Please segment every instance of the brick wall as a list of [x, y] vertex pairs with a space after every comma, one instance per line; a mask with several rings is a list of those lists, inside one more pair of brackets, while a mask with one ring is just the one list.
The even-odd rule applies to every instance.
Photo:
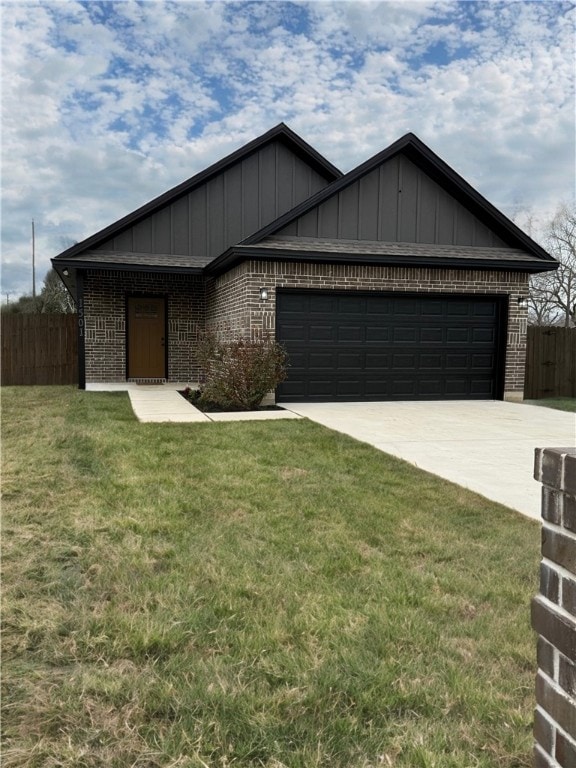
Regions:
[[[204, 279], [198, 276], [122, 273], [103, 270], [89, 271], [85, 278], [86, 378], [87, 382], [124, 381], [126, 376], [126, 295], [131, 294], [166, 296], [168, 303], [169, 322], [168, 335], [169, 363], [168, 380], [197, 382], [199, 374], [195, 353], [198, 334], [204, 327], [204, 314], [207, 327], [227, 336], [256, 336], [275, 333], [276, 287], [352, 290], [442, 292], [510, 295], [505, 376], [505, 396], [521, 396], [524, 378], [526, 311], [519, 308], [515, 299], [527, 292], [527, 276], [521, 273], [423, 269], [396, 267], [247, 261], [217, 278]], [[269, 300], [264, 303], [258, 298], [261, 286], [269, 289]]]
[[[303, 288], [352, 290], [442, 292], [510, 295], [505, 374], [505, 396], [522, 398], [524, 380], [526, 321], [526, 310], [519, 309], [516, 298], [526, 295], [528, 279], [525, 274], [494, 271], [474, 271], [374, 266], [313, 264], [290, 262], [271, 262], [247, 261], [216, 279], [209, 279], [207, 287], [207, 326], [221, 333], [241, 334], [257, 336], [263, 333], [275, 334], [275, 288]], [[262, 286], [269, 289], [269, 300], [263, 304], [259, 299], [259, 290]]]
[[538, 634], [538, 669], [536, 681], [536, 706], [534, 724], [535, 745], [534, 752], [534, 764], [536, 768], [574, 768], [576, 764], [576, 448], [561, 449], [540, 449], [536, 451], [535, 476], [542, 484], [542, 552], [540, 593], [532, 603], [532, 625]]
[[168, 308], [168, 381], [197, 382], [199, 373], [194, 354], [198, 333], [204, 322], [204, 280], [199, 276], [146, 274], [142, 273], [124, 273], [103, 270], [99, 271], [88, 271], [84, 284], [86, 382], [118, 382], [126, 380], [126, 295], [137, 294], [166, 297]]

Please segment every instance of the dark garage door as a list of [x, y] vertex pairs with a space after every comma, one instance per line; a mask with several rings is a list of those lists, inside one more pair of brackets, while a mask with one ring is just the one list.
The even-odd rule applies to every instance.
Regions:
[[404, 295], [320, 292], [309, 291], [297, 292], [279, 290], [277, 294], [277, 340], [285, 346], [289, 356], [288, 378], [277, 390], [277, 401], [476, 399], [499, 398], [499, 334], [501, 303], [495, 298], [437, 295]]

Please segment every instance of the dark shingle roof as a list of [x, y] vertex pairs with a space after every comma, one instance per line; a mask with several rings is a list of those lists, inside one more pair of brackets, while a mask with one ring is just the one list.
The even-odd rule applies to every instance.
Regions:
[[538, 272], [555, 269], [557, 265], [555, 261], [545, 261], [538, 256], [520, 249], [497, 247], [487, 247], [353, 240], [280, 236], [271, 236], [253, 245], [240, 244], [231, 248], [207, 266], [206, 271], [215, 274], [221, 274], [236, 264], [249, 259], [277, 261], [303, 261], [323, 263], [344, 263], [368, 265], [419, 267], [426, 266], [439, 268], [444, 267], [458, 269], [491, 269], [532, 272]]
[[[408, 256], [434, 258], [465, 258], [476, 259], [480, 258], [498, 261], [503, 259], [524, 260], [531, 258], [524, 250], [498, 247], [484, 247], [434, 244], [334, 239], [325, 238], [285, 237], [278, 236], [266, 238], [258, 244], [260, 248], [267, 248], [277, 250], [293, 250], [318, 253], [340, 253], [352, 255]], [[536, 261], [540, 261], [536, 257], [532, 257]]]
[[[132, 266], [144, 268], [149, 267], [176, 268], [201, 270], [206, 264], [208, 260], [199, 257], [182, 255], [130, 252], [94, 250], [82, 253], [82, 267], [87, 268], [90, 264], [106, 266], [104, 265]], [[73, 257], [70, 262], [74, 262]]]

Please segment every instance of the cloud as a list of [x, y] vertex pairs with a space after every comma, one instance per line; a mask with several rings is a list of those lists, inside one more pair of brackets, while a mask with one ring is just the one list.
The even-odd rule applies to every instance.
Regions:
[[545, 221], [559, 202], [574, 196], [574, 9], [562, 2], [166, 2], [49, 1], [4, 3], [2, 24], [3, 108], [2, 143], [3, 291], [29, 291], [30, 218], [36, 218], [39, 275], [48, 269], [49, 259], [72, 241], [83, 239], [284, 120], [342, 170], [348, 170], [411, 130], [507, 214], [520, 207], [531, 208]]

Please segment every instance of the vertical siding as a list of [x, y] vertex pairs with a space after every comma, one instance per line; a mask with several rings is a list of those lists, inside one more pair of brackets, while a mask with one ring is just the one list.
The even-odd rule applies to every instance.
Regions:
[[243, 237], [243, 207], [242, 184], [242, 168], [241, 164], [237, 164], [224, 174], [225, 194], [226, 207], [225, 218], [225, 238], [226, 242], [239, 242]]
[[373, 171], [360, 180], [359, 185], [359, 207], [358, 238], [364, 240], [378, 240], [378, 221], [379, 199], [380, 192], [379, 187], [379, 176], [378, 171]]
[[333, 196], [321, 204], [318, 209], [318, 236], [326, 238], [338, 238], [338, 196]]
[[[281, 142], [275, 142], [264, 146], [257, 152], [232, 166], [196, 189], [169, 204], [146, 219], [98, 247], [102, 250], [131, 251], [186, 255], [214, 258], [229, 247], [261, 228], [326, 186], [327, 180]], [[305, 231], [317, 231], [317, 224], [304, 222]], [[318, 219], [315, 212], [311, 219]]]
[[318, 206], [316, 218], [311, 212], [282, 230], [279, 234], [315, 237], [425, 243], [451, 245], [501, 246], [505, 244], [458, 201], [446, 192], [411, 161], [400, 155], [389, 160]]
[[394, 242], [398, 240], [398, 220], [399, 216], [398, 203], [399, 169], [399, 163], [398, 158], [393, 158], [390, 162], [381, 166], [379, 170], [379, 186], [380, 204], [378, 210], [378, 240]]
[[188, 255], [189, 251], [189, 227], [188, 204], [187, 197], [176, 200], [171, 206], [171, 252], [184, 255]]
[[224, 178], [221, 174], [207, 183], [208, 238], [208, 249], [209, 253], [221, 253], [225, 248], [225, 199]]
[[152, 221], [153, 239], [151, 251], [155, 253], [163, 253], [167, 254], [171, 252], [171, 228], [170, 224], [171, 216], [170, 208], [168, 207], [159, 211], [151, 217]]
[[138, 252], [149, 253], [152, 251], [152, 218], [147, 218], [133, 228], [134, 250]]
[[260, 227], [260, 222], [258, 202], [259, 164], [258, 154], [249, 157], [242, 161], [242, 186], [244, 206], [243, 211], [243, 232], [252, 232], [257, 231]]
[[207, 191], [206, 184], [188, 195], [190, 225], [191, 245], [190, 254], [206, 252], [208, 247], [207, 238]]

